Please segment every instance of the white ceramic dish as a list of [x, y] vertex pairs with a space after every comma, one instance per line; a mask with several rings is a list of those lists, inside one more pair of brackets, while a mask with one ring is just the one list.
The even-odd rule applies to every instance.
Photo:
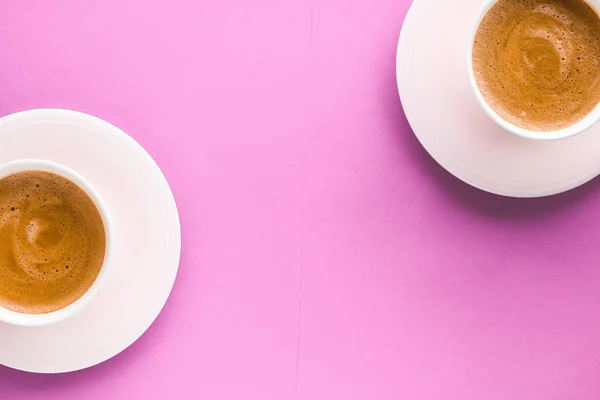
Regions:
[[96, 189], [111, 213], [113, 234], [112, 259], [113, 266], [102, 287], [89, 305], [79, 313], [59, 323], [40, 327], [23, 327], [0, 323], [0, 364], [29, 372], [50, 373], [74, 371], [95, 365], [109, 359], [128, 347], [144, 333], [161, 311], [171, 291], [178, 269], [181, 241], [179, 219], [174, 199], [167, 182], [157, 165], [139, 144], [113, 125], [91, 116], [71, 111], [59, 110], [31, 110], [0, 118], [0, 163], [18, 159], [44, 159], [59, 163], [78, 172]]
[[469, 42], [473, 24], [482, 5], [483, 0], [465, 0], [458, 2], [443, 0], [414, 0], [403, 25], [397, 51], [397, 80], [402, 104], [412, 129], [424, 147], [439, 164], [463, 181], [488, 192], [515, 197], [537, 197], [550, 195], [573, 189], [600, 174], [600, 123], [578, 135], [559, 141], [535, 141], [510, 134], [493, 121], [479, 105], [470, 86], [465, 61], [465, 47]]

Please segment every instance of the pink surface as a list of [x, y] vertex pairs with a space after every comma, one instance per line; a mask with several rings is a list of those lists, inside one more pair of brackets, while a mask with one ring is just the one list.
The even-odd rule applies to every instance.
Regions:
[[59, 376], [32, 375], [0, 367], [0, 399], [151, 399], [272, 400], [298, 399], [591, 400], [600, 397], [600, 248], [598, 241], [600, 187], [597, 181], [570, 193], [548, 199], [521, 201], [495, 197], [467, 187], [439, 168], [421, 149], [403, 116], [395, 85], [395, 52], [397, 37], [410, 0], [194, 0], [154, 1], [4, 0], [0, 6], [0, 114], [41, 107], [64, 107], [95, 114], [125, 129], [153, 155], [169, 179], [179, 206], [183, 232], [183, 251], [179, 277], [168, 305], [152, 328], [134, 346], [99, 367]]

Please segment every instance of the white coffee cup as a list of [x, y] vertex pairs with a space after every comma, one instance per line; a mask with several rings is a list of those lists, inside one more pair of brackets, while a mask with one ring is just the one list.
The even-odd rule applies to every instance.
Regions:
[[[467, 68], [470, 84], [480, 105], [490, 118], [503, 128], [508, 131], [519, 136], [530, 139], [543, 140], [550, 140], [563, 139], [574, 136], [588, 129], [600, 120], [600, 103], [585, 117], [576, 123], [563, 129], [552, 131], [533, 131], [519, 127], [505, 120], [491, 108], [482, 95], [476, 81], [473, 69], [473, 45], [477, 31], [483, 19], [487, 13], [499, 0], [485, 0], [482, 6], [476, 16], [470, 33], [467, 54]], [[600, 0], [586, 0], [589, 5], [600, 15]]]
[[111, 264], [110, 260], [111, 250], [111, 221], [106, 206], [97, 192], [80, 174], [66, 167], [51, 161], [30, 159], [21, 159], [0, 165], [0, 179], [15, 173], [26, 171], [43, 171], [53, 173], [63, 177], [74, 183], [90, 197], [98, 210], [103, 222], [106, 236], [106, 249], [104, 261], [98, 276], [88, 290], [77, 300], [71, 304], [59, 310], [43, 314], [28, 314], [13, 311], [0, 306], [0, 321], [18, 326], [40, 326], [52, 324], [66, 319], [72, 316], [88, 305], [97, 293], [105, 280]]

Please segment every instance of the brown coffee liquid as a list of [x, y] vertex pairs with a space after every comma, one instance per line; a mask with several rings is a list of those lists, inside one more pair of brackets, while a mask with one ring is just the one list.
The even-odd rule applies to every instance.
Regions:
[[568, 127], [581, 120], [593, 110], [600, 101], [600, 18], [585, 0], [500, 0], [485, 16], [476, 34], [473, 46], [473, 67], [478, 86], [487, 103], [503, 118], [516, 126], [535, 131], [553, 131]]
[[13, 311], [32, 314], [48, 313], [65, 307], [77, 300], [89, 289], [97, 277], [104, 261], [106, 244], [105, 229], [100, 215], [95, 205], [88, 195], [74, 183], [58, 175], [40, 171], [28, 171], [11, 175], [0, 180], [0, 305]]

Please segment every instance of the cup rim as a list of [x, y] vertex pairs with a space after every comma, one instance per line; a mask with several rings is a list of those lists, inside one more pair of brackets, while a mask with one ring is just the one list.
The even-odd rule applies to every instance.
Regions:
[[[600, 100], [591, 112], [586, 115], [583, 119], [565, 128], [559, 130], [547, 131], [539, 131], [529, 130], [515, 125], [502, 118], [487, 102], [482, 95], [474, 75], [473, 68], [473, 45], [477, 31], [483, 19], [491, 8], [497, 3], [503, 0], [486, 0], [478, 12], [476, 16], [469, 35], [469, 45], [466, 54], [467, 69], [469, 81], [471, 87], [479, 104], [490, 118], [500, 126], [506, 130], [518, 136], [525, 138], [544, 141], [564, 139], [575, 136], [585, 131], [590, 128], [600, 120]], [[600, 17], [600, 0], [584, 0], [597, 13]]]
[[0, 321], [13, 325], [22, 326], [41, 326], [53, 324], [64, 320], [76, 314], [89, 304], [99, 291], [109, 271], [112, 245], [112, 225], [108, 210], [103, 200], [96, 190], [83, 176], [71, 169], [61, 164], [52, 161], [40, 159], [18, 159], [0, 165], [0, 179], [19, 172], [30, 171], [42, 171], [57, 174], [73, 182], [91, 198], [101, 217], [104, 225], [106, 242], [105, 249], [105, 256], [100, 270], [94, 282], [83, 295], [74, 302], [58, 310], [47, 313], [37, 314], [30, 314], [18, 312], [0, 306]]

